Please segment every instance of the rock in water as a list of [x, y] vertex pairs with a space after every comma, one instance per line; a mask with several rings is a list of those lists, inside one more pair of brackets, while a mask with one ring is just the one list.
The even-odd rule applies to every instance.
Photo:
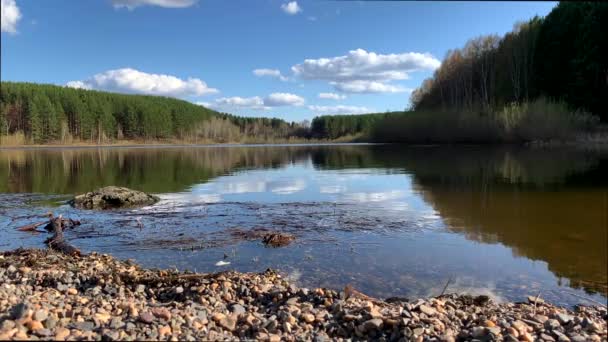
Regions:
[[76, 208], [85, 209], [109, 209], [142, 206], [154, 204], [160, 200], [158, 197], [142, 192], [122, 187], [112, 186], [107, 186], [94, 191], [79, 195], [78, 195], [68, 203]]

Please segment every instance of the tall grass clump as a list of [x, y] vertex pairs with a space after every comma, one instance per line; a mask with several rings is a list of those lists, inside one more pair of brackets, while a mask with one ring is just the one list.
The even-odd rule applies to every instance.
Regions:
[[554, 140], [565, 140], [574, 139], [578, 134], [591, 129], [599, 125], [599, 118], [583, 111], [578, 110], [573, 112], [569, 110], [566, 104], [562, 102], [552, 102], [544, 98], [540, 98], [532, 102], [520, 104], [512, 104], [505, 106], [502, 110], [495, 113], [496, 120], [501, 128], [503, 140], [515, 142], [541, 141]]
[[565, 103], [548, 101], [542, 97], [532, 102], [519, 104], [514, 103], [488, 113], [479, 110], [459, 111], [431, 111], [427, 110], [406, 112], [391, 115], [380, 121], [372, 128], [371, 137], [373, 141], [382, 142], [413, 143], [518, 143], [538, 141], [569, 140], [584, 132], [591, 130], [599, 125], [599, 118], [583, 111], [570, 111]]
[[6, 135], [0, 135], [0, 146], [17, 146], [30, 144], [31, 142], [25, 135], [22, 131], [19, 131], [14, 133]]

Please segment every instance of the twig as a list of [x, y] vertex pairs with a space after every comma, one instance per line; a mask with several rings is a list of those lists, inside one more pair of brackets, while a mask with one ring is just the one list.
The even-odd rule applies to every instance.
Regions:
[[440, 296], [444, 295], [445, 291], [447, 290], [448, 286], [452, 279], [452, 276], [450, 276], [443, 289], [440, 295]]
[[535, 299], [534, 303], [533, 312], [533, 316], [536, 315], [537, 304], [539, 299], [540, 295], [541, 292], [539, 290], [539, 292]]

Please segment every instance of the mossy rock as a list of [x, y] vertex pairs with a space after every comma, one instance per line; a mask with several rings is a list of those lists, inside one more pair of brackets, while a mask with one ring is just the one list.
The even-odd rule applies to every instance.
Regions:
[[108, 186], [95, 190], [95, 191], [75, 196], [75, 198], [68, 202], [74, 207], [82, 209], [96, 209], [101, 210], [136, 207], [150, 205], [154, 204], [160, 200], [157, 196], [151, 195], [143, 192], [122, 187], [112, 186]]

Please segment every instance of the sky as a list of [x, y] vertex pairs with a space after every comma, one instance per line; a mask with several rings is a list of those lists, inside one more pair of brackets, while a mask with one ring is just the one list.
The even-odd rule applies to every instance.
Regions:
[[505, 35], [517, 21], [548, 14], [557, 2], [446, 2], [400, 1], [178, 0], [1, 0], [1, 80], [6, 81], [23, 81], [126, 93], [138, 93], [175, 97], [235, 115], [276, 117], [291, 121], [309, 120], [321, 114], [381, 112], [408, 108], [410, 93], [438, 68], [448, 49], [461, 48], [468, 39], [487, 34]]

